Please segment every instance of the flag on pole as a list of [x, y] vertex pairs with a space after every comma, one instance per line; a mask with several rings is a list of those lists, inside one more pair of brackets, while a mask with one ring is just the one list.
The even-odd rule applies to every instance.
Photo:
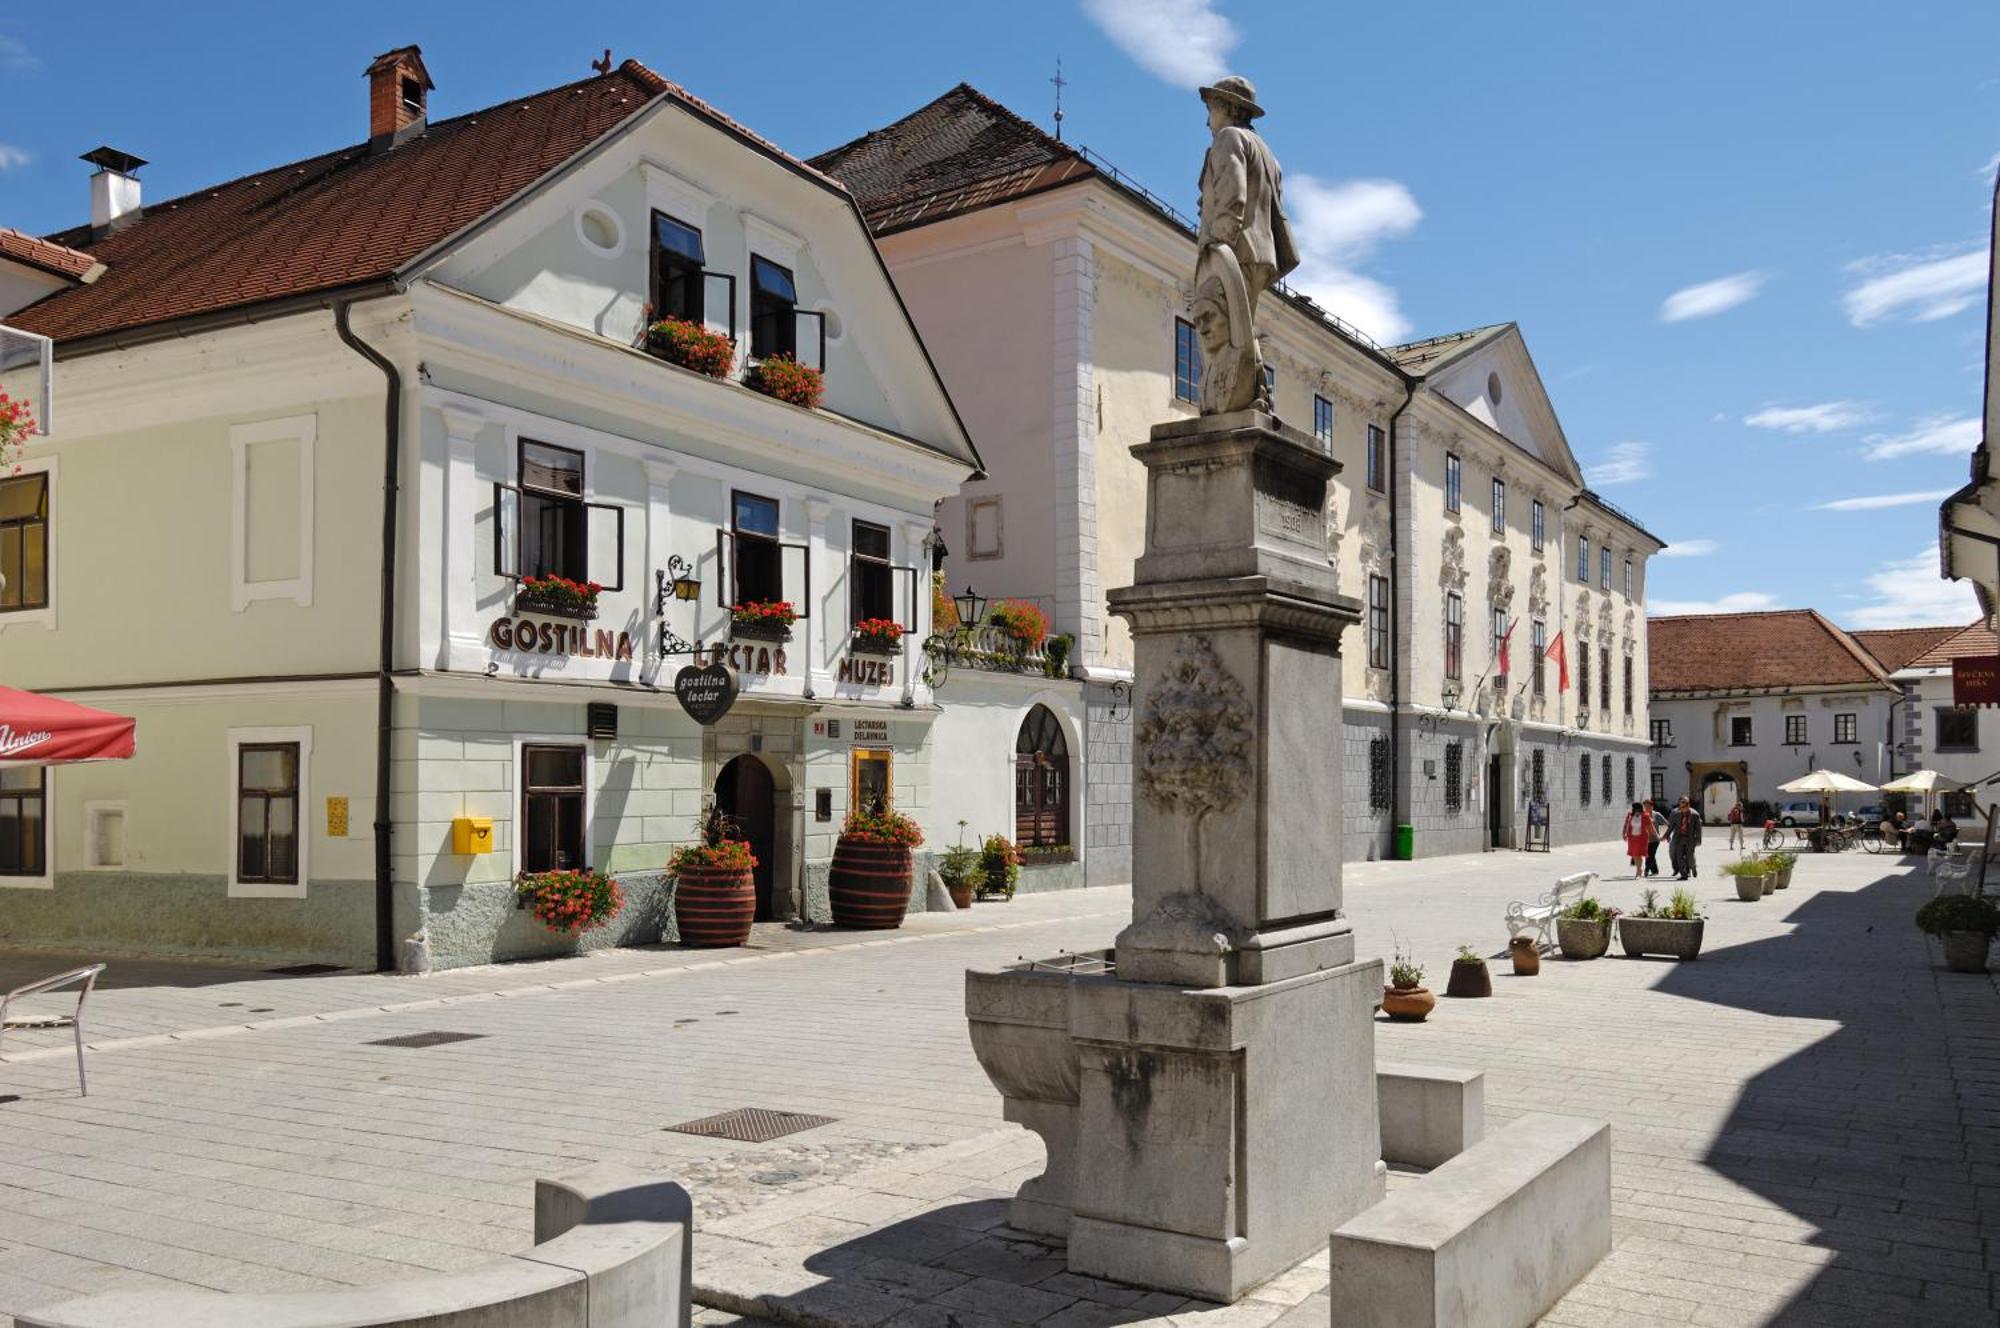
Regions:
[[1558, 667], [1558, 692], [1567, 691], [1569, 687], [1569, 676], [1564, 633], [1560, 630], [1545, 652], [1545, 656], [1556, 659]]
[[1510, 655], [1509, 644], [1512, 632], [1518, 624], [1518, 620], [1512, 620], [1508, 625], [1500, 640], [1497, 652], [1496, 672], [1504, 679], [1510, 675]]

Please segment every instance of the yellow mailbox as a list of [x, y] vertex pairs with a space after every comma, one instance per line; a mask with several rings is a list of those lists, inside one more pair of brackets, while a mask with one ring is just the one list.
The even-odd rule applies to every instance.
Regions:
[[455, 818], [452, 823], [453, 853], [462, 855], [485, 854], [493, 852], [493, 820], [490, 816]]

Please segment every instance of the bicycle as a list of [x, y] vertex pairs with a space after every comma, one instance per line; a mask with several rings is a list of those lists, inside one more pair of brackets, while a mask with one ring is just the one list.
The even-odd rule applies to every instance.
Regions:
[[1876, 854], [1888, 851], [1894, 851], [1893, 846], [1878, 825], [1864, 829], [1860, 835], [1861, 846], [1869, 853]]
[[1761, 844], [1766, 851], [1781, 848], [1787, 840], [1784, 830], [1774, 824], [1766, 824]]

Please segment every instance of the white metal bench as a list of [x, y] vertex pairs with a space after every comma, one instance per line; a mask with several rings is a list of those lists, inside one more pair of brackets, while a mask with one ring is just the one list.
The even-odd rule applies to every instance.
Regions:
[[1510, 940], [1525, 931], [1534, 930], [1538, 935], [1538, 948], [1548, 948], [1554, 943], [1552, 934], [1555, 921], [1562, 911], [1582, 898], [1598, 875], [1594, 872], [1580, 872], [1559, 878], [1551, 889], [1530, 902], [1516, 900], [1509, 903], [1504, 919], [1509, 931]]
[[[70, 1028], [74, 1031], [79, 1081], [80, 1096], [88, 1096], [85, 1076], [82, 1014], [84, 1004], [93, 989], [97, 978], [107, 966], [99, 963], [35, 982], [0, 995], [0, 1039], [9, 1028], [18, 1030]], [[24, 1012], [10, 1010], [14, 1002], [23, 998], [51, 992], [80, 982], [74, 1012]]]

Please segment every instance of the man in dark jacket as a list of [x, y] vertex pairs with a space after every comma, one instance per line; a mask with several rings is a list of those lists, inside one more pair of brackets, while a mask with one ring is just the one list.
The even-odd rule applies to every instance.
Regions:
[[1689, 798], [1683, 795], [1668, 819], [1668, 835], [1671, 864], [1675, 880], [1685, 880], [1697, 874], [1695, 863], [1695, 850], [1702, 838], [1702, 817], [1692, 806]]

